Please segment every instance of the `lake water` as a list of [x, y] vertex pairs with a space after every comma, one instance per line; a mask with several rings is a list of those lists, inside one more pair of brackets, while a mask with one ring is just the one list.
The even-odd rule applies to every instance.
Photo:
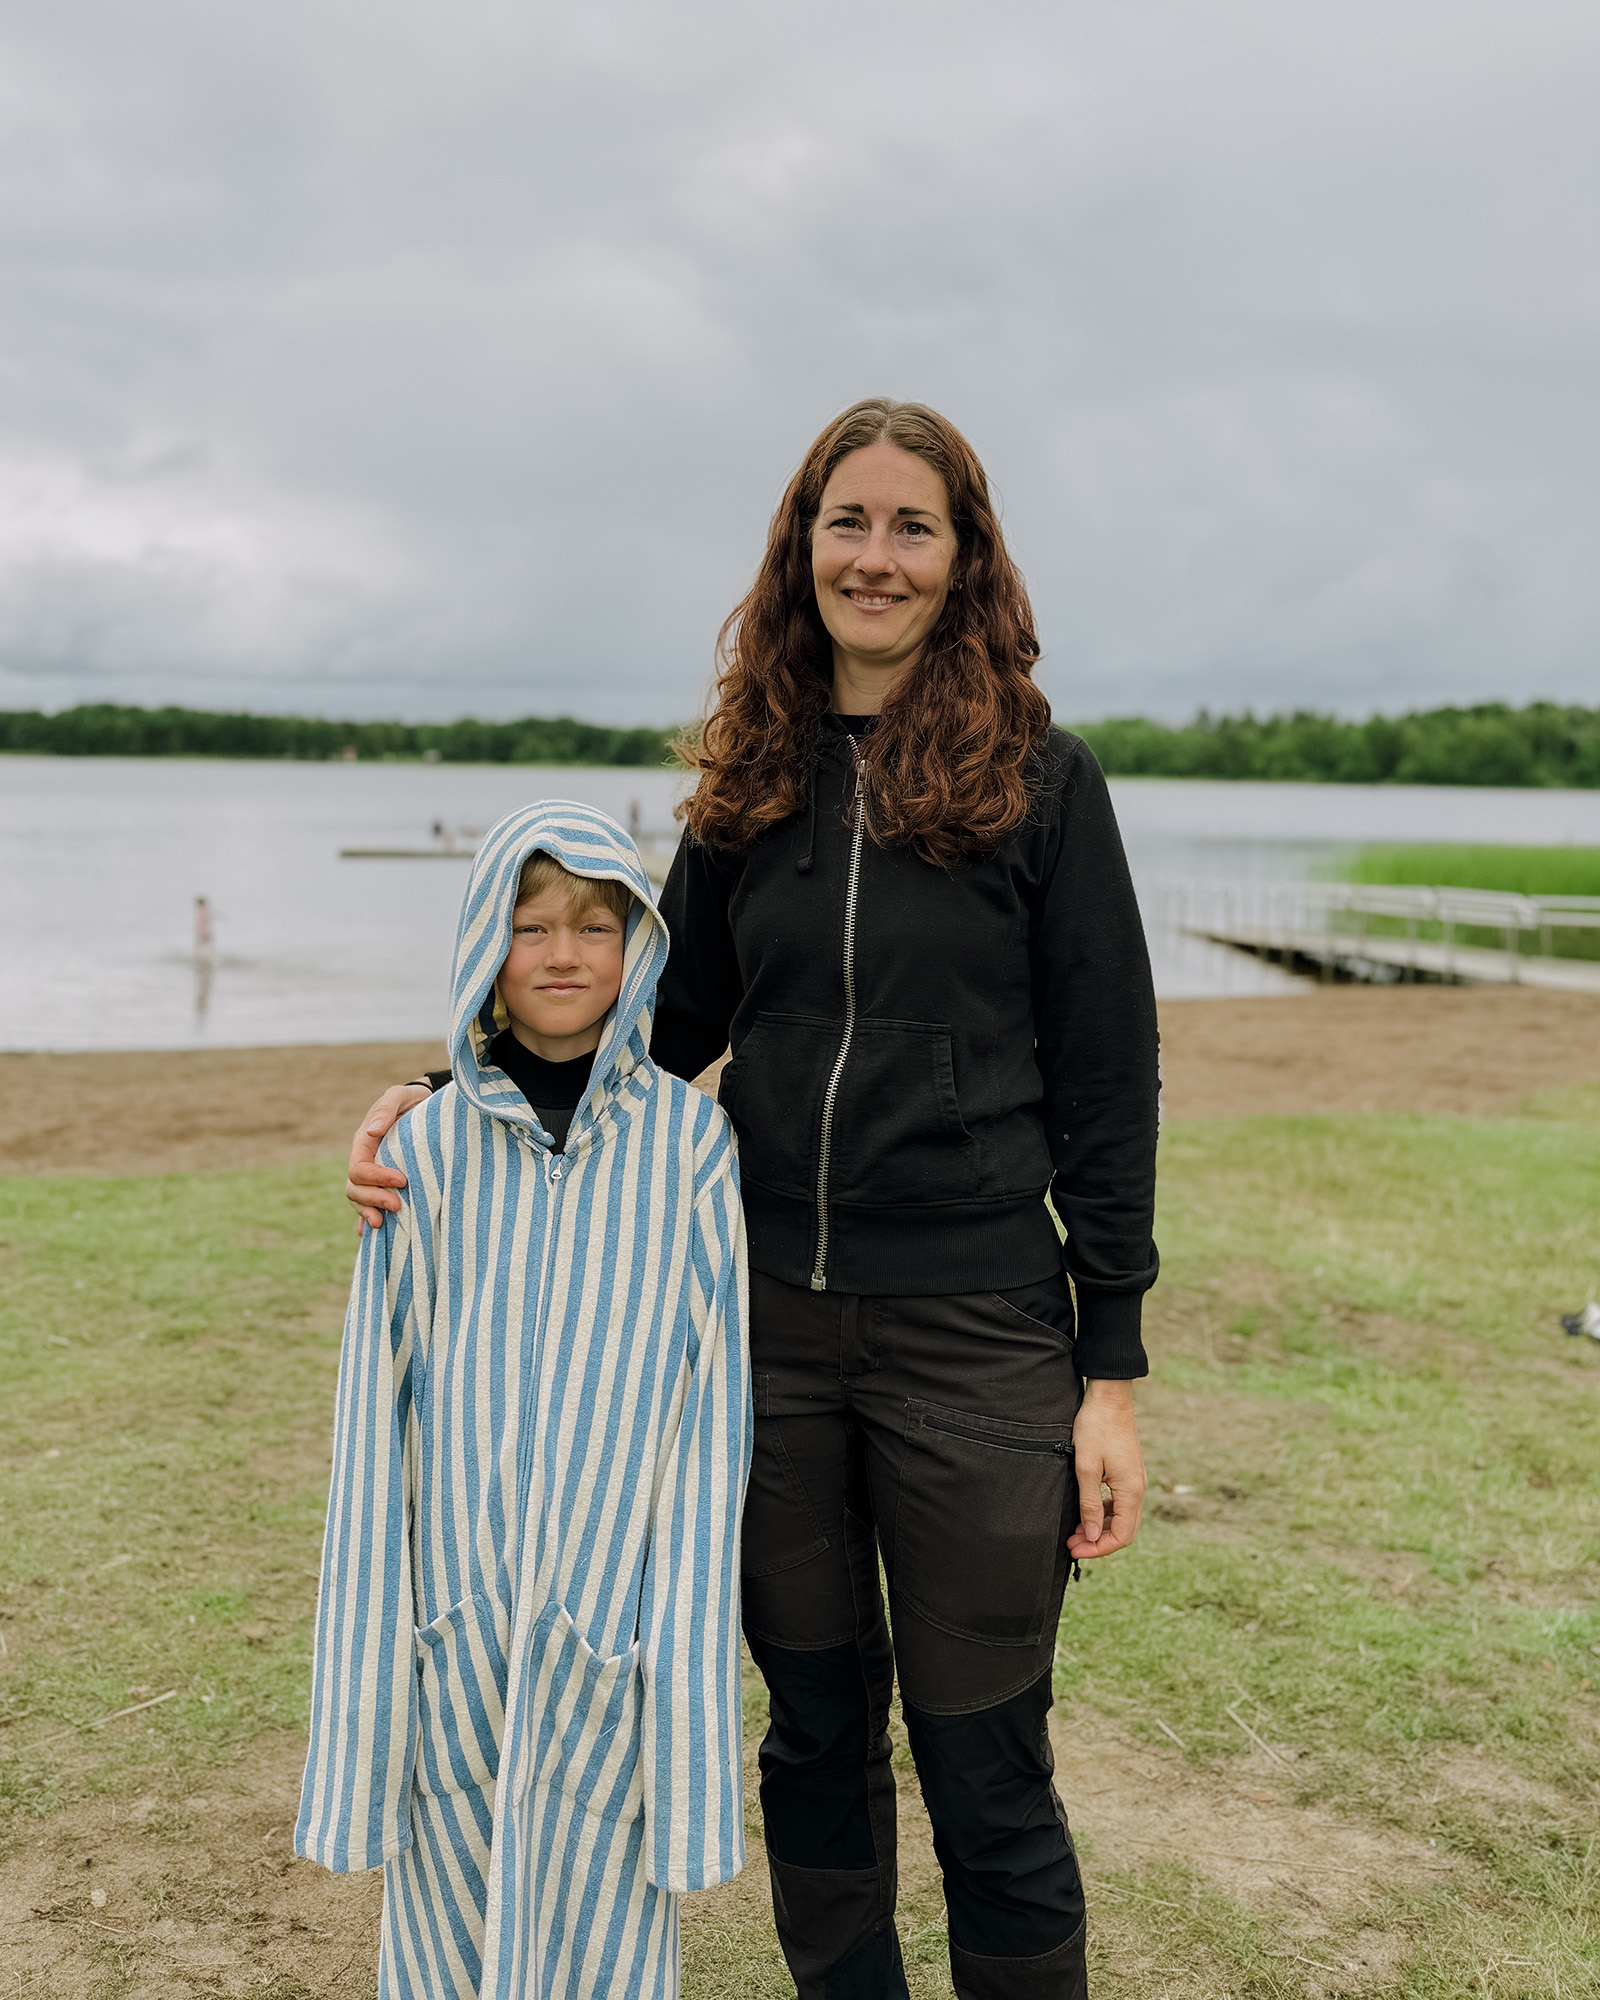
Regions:
[[[463, 861], [340, 860], [343, 845], [427, 845], [433, 823], [480, 828], [535, 797], [576, 797], [669, 839], [678, 781], [669, 773], [619, 769], [44, 758], [0, 756], [0, 1050], [142, 1049], [425, 1038], [443, 1033], [454, 923], [467, 872]], [[1304, 991], [1300, 983], [1241, 955], [1183, 939], [1167, 928], [1165, 882], [1303, 877], [1361, 841], [1417, 839], [1600, 845], [1600, 793], [1123, 780], [1112, 787], [1149, 927], [1158, 988], [1166, 996]], [[212, 962], [196, 965], [193, 899], [201, 894], [216, 910]]]

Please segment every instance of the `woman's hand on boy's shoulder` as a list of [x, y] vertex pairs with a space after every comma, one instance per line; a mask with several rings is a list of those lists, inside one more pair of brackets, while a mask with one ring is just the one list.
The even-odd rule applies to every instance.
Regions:
[[376, 1157], [381, 1141], [403, 1114], [430, 1096], [426, 1084], [410, 1083], [391, 1087], [374, 1103], [353, 1138], [345, 1197], [359, 1211], [358, 1235], [363, 1227], [381, 1228], [385, 1211], [398, 1213], [401, 1205], [397, 1190], [407, 1185], [407, 1178], [400, 1169], [378, 1165]]

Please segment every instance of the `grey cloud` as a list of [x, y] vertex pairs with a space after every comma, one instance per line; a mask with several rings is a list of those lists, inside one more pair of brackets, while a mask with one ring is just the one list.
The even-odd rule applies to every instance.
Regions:
[[863, 392], [925, 396], [962, 423], [990, 466], [1040, 613], [1048, 689], [1062, 714], [1308, 703], [1352, 709], [1498, 694], [1591, 696], [1597, 628], [1595, 85], [1600, 23], [1585, 6], [1358, 0], [1340, 10], [1148, 0], [888, 8], [840, 16], [692, 0], [683, 8], [289, 3], [275, 8], [37, 0], [5, 29], [0, 128], [0, 253], [10, 311], [0, 342], [0, 703], [142, 698], [417, 715], [555, 710], [664, 721], [698, 704], [716, 626], [748, 578], [783, 478], [826, 415]]

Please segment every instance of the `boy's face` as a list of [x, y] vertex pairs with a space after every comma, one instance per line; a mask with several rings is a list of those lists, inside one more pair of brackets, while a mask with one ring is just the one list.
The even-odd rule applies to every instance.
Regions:
[[592, 1051], [599, 1045], [602, 1023], [618, 996], [623, 973], [624, 926], [604, 905], [592, 905], [573, 916], [561, 885], [554, 885], [536, 898], [521, 902], [514, 909], [511, 945], [496, 982], [517, 1039], [547, 1060], [564, 1061]]

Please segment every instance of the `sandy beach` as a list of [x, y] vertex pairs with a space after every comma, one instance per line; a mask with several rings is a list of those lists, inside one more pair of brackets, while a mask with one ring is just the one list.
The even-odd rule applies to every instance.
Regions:
[[[1600, 1000], [1513, 988], [1313, 988], [1286, 998], [1181, 1000], [1162, 1004], [1165, 1114], [1172, 1119], [1398, 1111], [1476, 1116], [1505, 1115], [1532, 1094], [1600, 1077]], [[0, 1174], [141, 1173], [278, 1165], [343, 1154], [360, 1115], [385, 1085], [446, 1062], [442, 1043], [375, 1043], [334, 1046], [125, 1054], [0, 1055]]]

